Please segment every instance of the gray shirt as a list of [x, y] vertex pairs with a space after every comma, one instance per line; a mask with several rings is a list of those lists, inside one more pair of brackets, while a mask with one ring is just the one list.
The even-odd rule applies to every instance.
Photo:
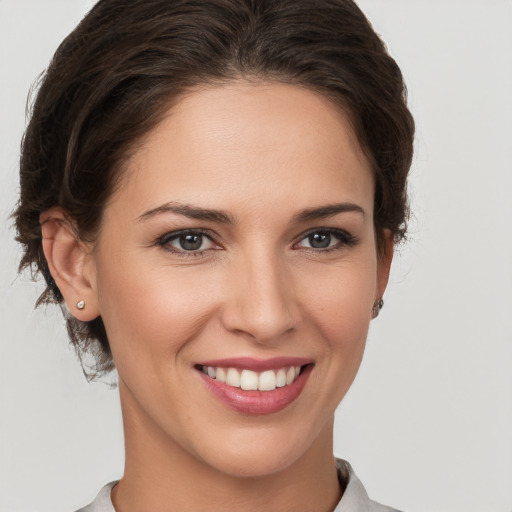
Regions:
[[[333, 512], [400, 512], [395, 509], [381, 505], [371, 500], [361, 482], [355, 474], [349, 463], [341, 459], [337, 459], [337, 464], [338, 476], [340, 483], [345, 489], [343, 496]], [[104, 486], [91, 504], [76, 512], [115, 512], [111, 499], [111, 490], [117, 484], [117, 480]]]

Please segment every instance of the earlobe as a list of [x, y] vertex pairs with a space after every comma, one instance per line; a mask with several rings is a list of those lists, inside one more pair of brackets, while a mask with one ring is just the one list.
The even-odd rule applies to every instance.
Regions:
[[91, 321], [99, 316], [94, 276], [91, 270], [91, 265], [87, 265], [90, 254], [90, 247], [80, 239], [76, 228], [63, 209], [59, 207], [54, 207], [41, 214], [40, 220], [42, 235], [42, 246], [48, 265], [51, 274], [62, 295], [71, 314], [81, 321]]

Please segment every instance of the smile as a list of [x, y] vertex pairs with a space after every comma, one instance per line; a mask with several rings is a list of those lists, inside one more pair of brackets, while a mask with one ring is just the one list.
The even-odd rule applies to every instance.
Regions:
[[278, 388], [282, 388], [292, 384], [300, 374], [301, 370], [300, 366], [285, 367], [274, 370], [270, 370], [259, 372], [247, 369], [228, 368], [207, 366], [202, 365], [201, 371], [206, 375], [213, 379], [232, 387], [247, 390], [272, 391]]
[[273, 414], [285, 409], [298, 399], [302, 392], [314, 367], [314, 362], [309, 359], [293, 357], [285, 357], [268, 360], [261, 360], [249, 358], [234, 358], [211, 361], [204, 361], [195, 365], [197, 373], [211, 394], [227, 407], [239, 413], [255, 415]]

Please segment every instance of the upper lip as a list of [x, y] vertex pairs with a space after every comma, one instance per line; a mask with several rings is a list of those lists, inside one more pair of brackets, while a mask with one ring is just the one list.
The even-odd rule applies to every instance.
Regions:
[[303, 366], [314, 362], [310, 359], [299, 357], [276, 357], [268, 359], [261, 359], [249, 357], [228, 358], [211, 360], [198, 362], [196, 366], [200, 366], [228, 368], [236, 368], [241, 370], [245, 369], [260, 372], [279, 369], [281, 368]]

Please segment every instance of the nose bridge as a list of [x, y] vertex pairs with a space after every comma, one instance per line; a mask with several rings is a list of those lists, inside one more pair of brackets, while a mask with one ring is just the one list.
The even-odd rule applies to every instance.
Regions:
[[258, 249], [241, 255], [237, 266], [238, 271], [231, 284], [233, 293], [231, 302], [226, 305], [226, 327], [231, 330], [246, 333], [259, 342], [272, 342], [295, 327], [298, 319], [297, 310], [290, 280], [285, 263], [273, 248], [265, 247], [259, 247]]

